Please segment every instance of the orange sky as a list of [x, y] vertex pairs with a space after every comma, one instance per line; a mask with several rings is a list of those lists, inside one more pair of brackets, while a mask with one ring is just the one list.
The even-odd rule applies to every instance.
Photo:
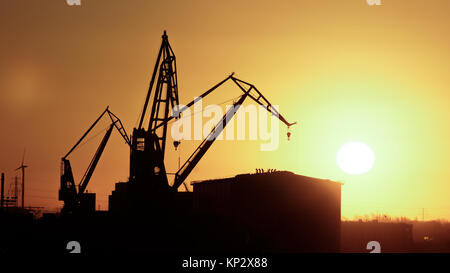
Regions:
[[[11, 182], [26, 147], [27, 178], [26, 205], [41, 206], [51, 209], [61, 205], [57, 200], [60, 160], [107, 105], [120, 117], [129, 133], [135, 125], [142, 107], [163, 30], [166, 29], [177, 58], [180, 102], [185, 103], [233, 72], [240, 78], [256, 85], [272, 103], [280, 105], [280, 112], [290, 121], [298, 121], [290, 142], [285, 139], [286, 128], [280, 128], [280, 148], [272, 152], [260, 152], [258, 141], [217, 141], [189, 177], [188, 181], [253, 172], [255, 168], [274, 168], [316, 177], [344, 181], [342, 196], [342, 213], [344, 217], [374, 213], [388, 213], [396, 216], [421, 217], [423, 207], [427, 219], [450, 218], [449, 184], [450, 140], [449, 74], [450, 22], [448, 18], [450, 2], [446, 0], [382, 0], [382, 6], [368, 6], [365, 0], [213, 1], [82, 0], [81, 7], [67, 6], [64, 0], [1, 0], [0, 5], [0, 122], [2, 129], [0, 148], [0, 170], [6, 173], [7, 183]], [[87, 190], [97, 193], [100, 206], [105, 210], [107, 197], [117, 181], [126, 181], [128, 174], [128, 149], [116, 131], [110, 141]], [[335, 158], [338, 147], [350, 140], [363, 141], [373, 148], [376, 159], [374, 167], [369, 173], [357, 176], [346, 175], [336, 165]], [[78, 182], [100, 140], [96, 138], [75, 152], [71, 158], [75, 178]], [[239, 95], [239, 89], [224, 88], [206, 103], [218, 103]], [[168, 144], [167, 169], [172, 172], [176, 168], [178, 155]], [[186, 158], [200, 142], [184, 141], [181, 147], [180, 157]], [[96, 132], [107, 126], [106, 119]]]

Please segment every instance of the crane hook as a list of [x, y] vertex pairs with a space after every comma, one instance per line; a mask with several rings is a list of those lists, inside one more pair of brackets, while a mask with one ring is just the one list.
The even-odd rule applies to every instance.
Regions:
[[173, 144], [175, 148], [176, 151], [178, 147], [181, 143], [180, 141], [174, 141]]

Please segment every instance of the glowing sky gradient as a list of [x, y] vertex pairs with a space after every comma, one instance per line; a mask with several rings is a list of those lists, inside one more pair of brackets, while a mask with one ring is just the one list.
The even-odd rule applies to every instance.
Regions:
[[[342, 181], [342, 213], [344, 217], [374, 213], [388, 213], [395, 216], [420, 217], [425, 207], [425, 218], [450, 218], [450, 140], [450, 50], [450, 0], [382, 0], [383, 6], [368, 6], [365, 0], [217, 1], [82, 0], [81, 7], [67, 6], [64, 0], [1, 0], [0, 5], [0, 122], [1, 126], [0, 165], [10, 183], [21, 160], [23, 149], [27, 148], [27, 182], [26, 205], [41, 206], [52, 209], [61, 204], [57, 199], [60, 159], [70, 148], [107, 105], [121, 118], [129, 134], [135, 125], [142, 107], [159, 45], [162, 32], [165, 28], [177, 58], [180, 101], [184, 104], [234, 71], [238, 77], [255, 84], [272, 103], [280, 105], [280, 111], [288, 120], [300, 122], [292, 131], [291, 142], [286, 140], [284, 127], [280, 129], [280, 148], [272, 152], [259, 152], [259, 141], [217, 141], [187, 180], [193, 180], [229, 176], [253, 171], [257, 168], [288, 170], [305, 175]], [[107, 198], [117, 181], [125, 181], [128, 175], [129, 153], [120, 136], [114, 132], [88, 188], [89, 192], [96, 192], [101, 208], [106, 210]], [[346, 175], [336, 164], [336, 153], [340, 146], [354, 139], [368, 144], [376, 155], [376, 163], [371, 171], [359, 176]], [[82, 147], [71, 157], [75, 178], [78, 182], [99, 142], [98, 137]], [[218, 103], [239, 95], [239, 91], [229, 86], [204, 103]], [[168, 145], [167, 171], [175, 171], [178, 154]], [[185, 159], [200, 142], [181, 143], [179, 155]], [[97, 129], [107, 127], [106, 122]]]

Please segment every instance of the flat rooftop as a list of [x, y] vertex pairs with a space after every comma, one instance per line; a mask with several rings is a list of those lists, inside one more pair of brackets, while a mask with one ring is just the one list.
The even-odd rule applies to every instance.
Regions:
[[259, 172], [255, 173], [239, 174], [233, 177], [227, 177], [223, 178], [202, 180], [192, 181], [191, 185], [199, 184], [218, 183], [235, 183], [239, 181], [252, 180], [256, 179], [261, 178], [265, 180], [268, 178], [272, 178], [280, 180], [285, 180], [306, 181], [324, 183], [335, 183], [340, 185], [344, 184], [342, 182], [334, 181], [328, 179], [324, 179], [307, 176], [296, 174], [292, 172], [288, 171], [269, 171], [267, 172]]

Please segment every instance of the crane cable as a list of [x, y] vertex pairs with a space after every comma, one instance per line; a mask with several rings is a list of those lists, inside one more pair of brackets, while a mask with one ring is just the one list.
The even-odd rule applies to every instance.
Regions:
[[79, 148], [83, 146], [92, 140], [97, 137], [102, 133], [106, 131], [110, 126], [109, 124], [108, 126], [101, 130], [91, 137], [87, 139], [83, 142], [79, 144], [77, 148]]

